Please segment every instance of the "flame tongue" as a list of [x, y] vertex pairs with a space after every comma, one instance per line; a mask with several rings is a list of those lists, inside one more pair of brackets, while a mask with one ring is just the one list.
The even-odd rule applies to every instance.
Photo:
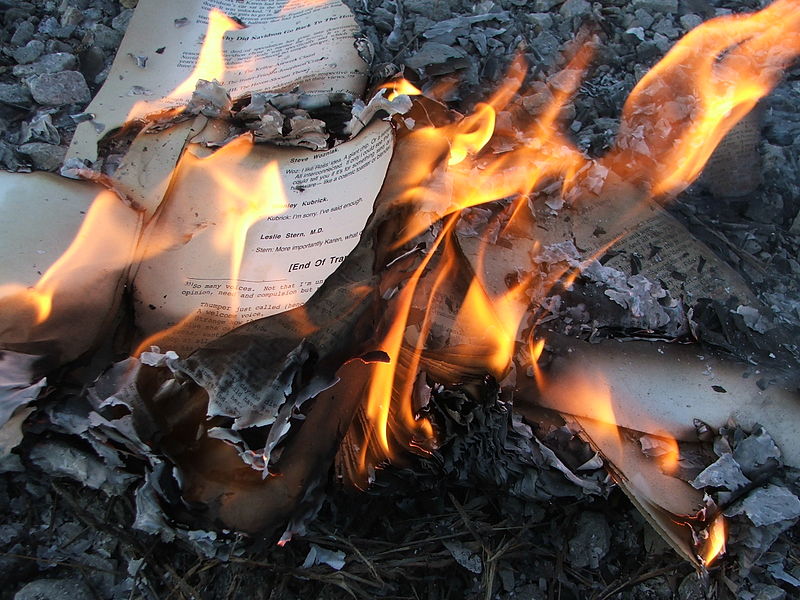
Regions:
[[691, 31], [674, 46], [664, 59], [645, 75], [629, 96], [623, 111], [623, 120], [615, 150], [603, 160], [604, 164], [629, 178], [641, 173], [651, 186], [654, 195], [676, 194], [690, 184], [700, 173], [722, 137], [770, 91], [779, 80], [782, 72], [800, 54], [800, 4], [795, 0], [779, 0], [765, 9], [752, 15], [732, 15], [711, 20]]
[[726, 525], [724, 517], [720, 514], [715, 519], [708, 528], [708, 538], [703, 549], [702, 558], [703, 565], [707, 567], [711, 565], [717, 558], [725, 553], [726, 535]]
[[[622, 125], [614, 147], [606, 156], [593, 161], [579, 151], [558, 124], [563, 107], [579, 85], [589, 61], [594, 40], [583, 43], [562, 73], [549, 79], [553, 98], [528, 130], [516, 136], [517, 149], [489, 157], [486, 149], [495, 136], [498, 112], [505, 110], [522, 84], [524, 69], [521, 59], [513, 63], [507, 82], [487, 102], [478, 105], [473, 113], [455, 125], [418, 131], [415, 135], [446, 139], [451, 149], [446, 161], [423, 186], [408, 191], [406, 199], [415, 206], [398, 245], [417, 239], [436, 219], [447, 219], [430, 252], [439, 251], [446, 257], [431, 264], [426, 258], [399, 294], [396, 322], [389, 328], [382, 346], [392, 361], [376, 369], [367, 411], [385, 456], [391, 456], [388, 435], [392, 403], [406, 403], [417, 370], [429, 354], [439, 364], [463, 362], [457, 336], [451, 335], [447, 348], [428, 348], [425, 338], [431, 334], [430, 316], [426, 312], [412, 348], [403, 340], [415, 292], [423, 278], [433, 278], [427, 310], [431, 310], [433, 296], [449, 288], [442, 283], [456, 276], [454, 218], [472, 207], [510, 198], [517, 203], [512, 215], [524, 209], [528, 195], [549, 181], [561, 178], [561, 199], [589, 201], [602, 187], [587, 182], [612, 172], [625, 179], [646, 183], [653, 195], [677, 194], [697, 177], [719, 141], [777, 82], [781, 72], [800, 51], [800, 3], [796, 0], [780, 0], [757, 14], [723, 17], [707, 22], [680, 40], [668, 55], [640, 81], [624, 106]], [[524, 293], [533, 281], [530, 277], [516, 288], [493, 296], [483, 271], [483, 248], [475, 261], [475, 279], [469, 279], [458, 314], [450, 323], [450, 333], [462, 334], [474, 350], [474, 358], [485, 371], [501, 377], [507, 370], [516, 348], [517, 330], [529, 303]], [[677, 446], [672, 438], [658, 439], [660, 468], [669, 473], [677, 467]], [[546, 383], [536, 363], [542, 344], [532, 341], [528, 349], [539, 386]], [[404, 352], [411, 352], [402, 383], [394, 365]], [[575, 279], [578, 269], [558, 274], [556, 279]], [[409, 409], [404, 409], [406, 423], [418, 427]], [[546, 284], [537, 281], [539, 293], [546, 293]], [[605, 421], [616, 431], [612, 413]], [[392, 86], [400, 92], [405, 83]], [[586, 393], [597, 397], [597, 389]]]

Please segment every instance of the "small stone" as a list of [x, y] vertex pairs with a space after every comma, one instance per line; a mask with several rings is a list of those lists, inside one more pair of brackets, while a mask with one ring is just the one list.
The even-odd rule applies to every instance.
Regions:
[[652, 13], [655, 12], [666, 14], [671, 13], [676, 13], [678, 10], [678, 0], [633, 0], [632, 5], [648, 11]]
[[547, 12], [562, 3], [562, 0], [535, 0], [533, 8], [534, 12]]
[[0, 103], [15, 105], [20, 105], [24, 106], [30, 103], [32, 98], [28, 87], [23, 84], [6, 84], [0, 83]]
[[702, 17], [692, 13], [691, 13], [680, 16], [680, 22], [682, 26], [685, 30], [690, 30], [700, 25], [703, 21]]
[[575, 568], [581, 568], [588, 567], [594, 569], [598, 568], [601, 560], [608, 553], [610, 546], [611, 530], [604, 516], [599, 513], [586, 511], [581, 514], [576, 525], [576, 533], [569, 542], [569, 549], [567, 559], [571, 566]]
[[755, 593], [753, 600], [784, 600], [786, 597], [786, 592], [782, 589], [776, 586], [767, 584], [754, 584], [751, 591]]
[[74, 600], [78, 598], [89, 598], [93, 597], [92, 591], [82, 581], [75, 579], [40, 579], [27, 584], [14, 595], [14, 600]]
[[38, 30], [41, 33], [45, 35], [63, 39], [71, 36], [75, 29], [75, 25], [61, 26], [55, 17], [50, 16], [42, 20], [39, 25]]
[[33, 166], [36, 170], [53, 172], [58, 170], [63, 163], [66, 152], [66, 148], [62, 146], [53, 145], [41, 142], [29, 142], [18, 147], [19, 152], [29, 157]]
[[653, 28], [654, 31], [663, 35], [671, 39], [677, 39], [680, 35], [681, 32], [676, 28], [671, 18], [664, 17]]
[[649, 29], [655, 21], [655, 18], [647, 11], [641, 8], [637, 8], [634, 12], [626, 21], [628, 28], [637, 27], [645, 29]]
[[106, 67], [106, 56], [104, 52], [95, 46], [91, 46], [82, 53], [80, 59], [81, 71], [84, 75], [87, 81], [94, 81], [98, 74], [102, 72]]
[[679, 585], [677, 593], [678, 600], [705, 600], [707, 596], [701, 579], [696, 573], [692, 572], [683, 579]]
[[671, 47], [672, 43], [668, 37], [660, 33], [653, 33], [653, 42], [658, 50], [662, 55], [667, 53]]
[[63, 0], [59, 8], [60, 11], [65, 12], [71, 8], [77, 9], [81, 11], [86, 11], [89, 7], [89, 0]]
[[39, 104], [55, 106], [61, 106], [67, 104], [86, 104], [92, 97], [83, 75], [76, 71], [64, 71], [52, 74], [48, 73], [32, 77], [27, 82], [34, 100]]
[[123, 8], [129, 9], [133, 9], [137, 6], [138, 2], [138, 0], [120, 0], [120, 3]]
[[587, 0], [567, 0], [561, 7], [559, 12], [564, 19], [569, 19], [591, 14], [592, 6]]
[[122, 35], [120, 32], [113, 29], [102, 24], [98, 23], [93, 27], [92, 32], [94, 39], [94, 45], [99, 48], [106, 51], [115, 50], [119, 45]]
[[645, 40], [645, 33], [643, 27], [631, 27], [624, 32], [623, 38], [630, 42], [636, 43], [636, 39], [641, 42]]
[[24, 46], [17, 48], [12, 51], [12, 57], [16, 60], [18, 64], [27, 64], [32, 62], [38, 58], [43, 52], [45, 48], [45, 44], [39, 40], [31, 40]]
[[550, 65], [554, 62], [561, 45], [561, 41], [549, 31], [542, 31], [531, 43], [531, 47], [539, 56], [545, 64]]
[[12, 71], [15, 76], [20, 77], [25, 77], [47, 73], [55, 73], [65, 71], [75, 70], [79, 64], [76, 57], [69, 53], [59, 52], [52, 54], [47, 54], [41, 57], [37, 62], [27, 65], [18, 65], [14, 67]]
[[[642, 63], [647, 63], [663, 54], [654, 41], [646, 40], [637, 46], [636, 51], [638, 60]], [[647, 72], [647, 68], [642, 68], [643, 74]], [[637, 72], [637, 80], [641, 77]]]
[[60, 40], [54, 39], [49, 39], [46, 43], [46, 54], [61, 53], [71, 53], [73, 49], [69, 44]]
[[10, 43], [12, 47], [21, 47], [31, 41], [35, 32], [35, 26], [29, 21], [22, 21], [17, 27], [11, 38]]
[[663, 576], [659, 576], [640, 583], [630, 588], [630, 598], [639, 598], [651, 600], [671, 600], [673, 597], [670, 582]]
[[531, 24], [535, 26], [535, 31], [539, 32], [550, 29], [553, 25], [553, 17], [547, 13], [533, 13], [525, 16], [525, 19]]
[[553, 95], [548, 86], [543, 82], [533, 82], [529, 88], [531, 93], [522, 98], [522, 105], [528, 113], [535, 116], [541, 114], [553, 101]]
[[133, 10], [130, 8], [126, 8], [113, 18], [111, 25], [113, 29], [120, 32], [124, 32], [127, 28], [128, 24], [130, 20], [133, 15]]

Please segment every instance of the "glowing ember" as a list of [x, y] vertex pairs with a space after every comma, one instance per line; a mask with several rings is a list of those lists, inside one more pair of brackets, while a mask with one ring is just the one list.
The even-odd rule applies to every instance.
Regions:
[[726, 525], [724, 517], [720, 513], [708, 528], [708, 538], [705, 545], [702, 556], [702, 562], [704, 566], [708, 567], [720, 556], [725, 553], [726, 533]]

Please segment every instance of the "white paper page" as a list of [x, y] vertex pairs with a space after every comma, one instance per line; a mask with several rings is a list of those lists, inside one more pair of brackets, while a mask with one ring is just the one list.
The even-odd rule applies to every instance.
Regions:
[[250, 92], [280, 92], [298, 87], [305, 92], [347, 91], [359, 95], [363, 93], [368, 66], [359, 56], [354, 44], [354, 36], [359, 30], [351, 11], [338, 0], [315, 2], [288, 0], [140, 0], [128, 28], [105, 84], [87, 109], [96, 118], [78, 125], [67, 158], [97, 159], [97, 142], [106, 134], [132, 118], [155, 112], [167, 107], [184, 105], [191, 95], [194, 82], [181, 92], [170, 96], [193, 73], [207, 28], [209, 11], [215, 7], [244, 22], [245, 28], [228, 30], [224, 37], [225, 71], [213, 76], [229, 90], [234, 98]]
[[[134, 281], [137, 321], [145, 335], [155, 334], [187, 319], [181, 329], [155, 341], [163, 347], [186, 353], [232, 329], [237, 325], [302, 305], [355, 247], [384, 179], [392, 151], [393, 137], [389, 123], [375, 122], [354, 139], [325, 152], [279, 148], [257, 145], [249, 148], [245, 158], [237, 155], [244, 140], [233, 142], [210, 157], [199, 159], [191, 152], [182, 159], [170, 193], [152, 229], [146, 233], [145, 252], [154, 256], [143, 260]], [[230, 244], [220, 244], [220, 239], [239, 227], [233, 223], [247, 199], [271, 213], [248, 227], [239, 279], [233, 279]], [[277, 161], [287, 206], [281, 208], [282, 201], [259, 190], [258, 182], [272, 161]], [[228, 181], [244, 187], [241, 198], [230, 191]]]
[[140, 231], [141, 214], [125, 204], [114, 194], [95, 184], [71, 181], [54, 175], [41, 173], [28, 174], [0, 172], [0, 231], [4, 260], [0, 262], [0, 346], [32, 354], [45, 354], [61, 362], [71, 360], [92, 347], [107, 331], [107, 327], [116, 312]]

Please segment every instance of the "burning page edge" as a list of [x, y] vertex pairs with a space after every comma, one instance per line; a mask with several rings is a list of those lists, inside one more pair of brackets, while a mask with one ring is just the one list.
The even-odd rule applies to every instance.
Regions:
[[[786, 465], [800, 468], [800, 443], [795, 434], [796, 423], [800, 423], [800, 401], [798, 394], [775, 383], [762, 390], [759, 385], [763, 378], [769, 381], [768, 370], [717, 357], [708, 349], [697, 346], [635, 341], [592, 344], [578, 340], [550, 336], [550, 342], [563, 353], [554, 359], [552, 367], [553, 377], [573, 373], [578, 364], [603, 374], [612, 390], [610, 398], [616, 423], [623, 427], [656, 435], [666, 433], [680, 440], [697, 441], [693, 419], [699, 419], [714, 428], [722, 427], [732, 418], [749, 430], [759, 423], [767, 429], [781, 448]], [[586, 418], [596, 418], [592, 408], [563, 397], [557, 406], [545, 396], [539, 400], [548, 408]]]
[[[138, 3], [104, 85], [86, 110], [95, 116], [91, 121], [79, 123], [66, 159], [94, 162], [97, 158], [97, 141], [108, 131], [121, 127], [154, 101], [160, 106], [172, 93], [179, 92], [171, 102], [179, 106], [185, 104], [197, 79], [225, 81], [228, 86], [235, 84], [242, 89], [235, 96], [262, 90], [282, 90], [300, 86], [307, 91], [323, 92], [338, 89], [360, 95], [366, 80], [365, 64], [351, 40], [359, 29], [351, 12], [341, 1], [329, 0], [298, 16], [291, 14], [268, 14], [269, 5], [251, 19], [261, 24], [242, 29], [235, 35], [227, 35], [224, 26], [212, 36], [221, 53], [223, 41], [236, 46], [251, 59], [228, 66], [221, 55], [221, 65], [209, 60], [198, 69], [181, 59], [185, 48], [198, 49], [207, 29], [209, 10], [194, 0], [177, 0], [165, 5], [155, 0], [144, 0]], [[280, 62], [296, 56], [316, 44], [319, 39], [327, 40], [329, 55], [338, 66], [338, 73], [328, 73], [329, 61], [306, 61], [312, 72], [299, 79]], [[305, 30], [306, 38], [295, 53], [274, 52], [294, 39], [296, 30]], [[130, 57], [147, 56], [146, 68], [139, 67]], [[154, 53], [151, 49], [161, 47], [166, 39], [176, 42], [168, 45], [165, 51]], [[234, 72], [241, 69], [241, 75], [225, 77], [227, 67]], [[269, 47], [274, 54], [258, 53]]]

